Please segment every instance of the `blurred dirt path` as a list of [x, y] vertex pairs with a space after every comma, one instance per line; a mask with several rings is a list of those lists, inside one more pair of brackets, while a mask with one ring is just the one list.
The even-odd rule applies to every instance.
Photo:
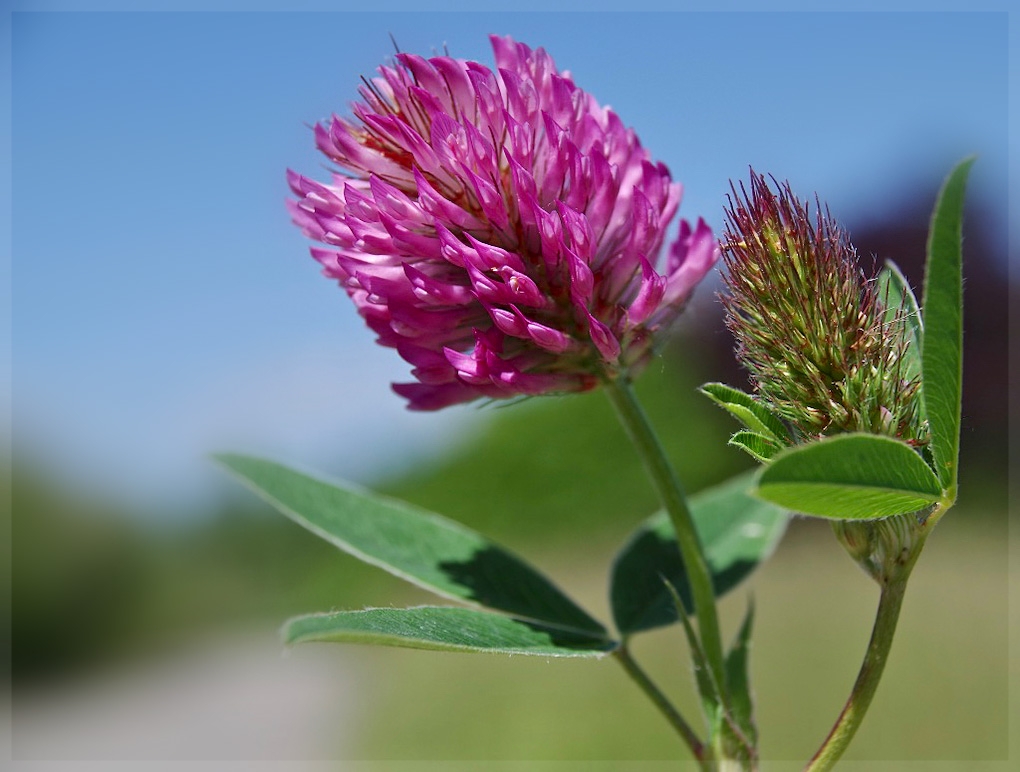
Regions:
[[11, 705], [3, 706], [11, 727], [12, 770], [117, 770], [121, 759], [132, 769], [202, 769], [193, 762], [204, 760], [217, 769], [230, 768], [223, 763], [237, 761], [245, 771], [264, 768], [250, 761], [287, 760], [283, 768], [300, 771], [323, 768], [315, 760], [342, 758], [356, 731], [354, 662], [337, 647], [305, 647], [298, 652], [287, 651], [273, 634], [258, 633], [195, 641], [170, 656], [49, 685], [18, 687]]

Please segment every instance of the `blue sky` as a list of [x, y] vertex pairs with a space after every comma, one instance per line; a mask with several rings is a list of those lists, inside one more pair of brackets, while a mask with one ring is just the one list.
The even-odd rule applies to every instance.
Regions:
[[403, 50], [427, 54], [446, 45], [454, 56], [492, 63], [486, 34], [496, 31], [547, 49], [581, 86], [612, 106], [686, 187], [681, 213], [719, 226], [729, 179], [745, 176], [748, 165], [788, 179], [803, 196], [817, 191], [851, 229], [942, 176], [960, 157], [979, 152], [971, 194], [986, 201], [1000, 224], [1006, 222], [1008, 27], [1004, 14], [590, 13], [126, 14], [18, 13], [12, 19], [12, 270], [14, 422], [15, 450], [74, 479], [128, 496], [143, 508], [201, 499], [216, 476], [202, 456], [210, 450], [241, 447], [358, 479], [448, 441], [462, 426], [487, 415], [472, 408], [425, 415], [408, 413], [387, 385], [408, 370], [394, 352], [376, 347], [340, 289], [322, 277], [283, 207], [287, 166], [314, 176], [323, 167], [306, 124], [347, 109], [359, 81], [392, 53], [391, 32]]

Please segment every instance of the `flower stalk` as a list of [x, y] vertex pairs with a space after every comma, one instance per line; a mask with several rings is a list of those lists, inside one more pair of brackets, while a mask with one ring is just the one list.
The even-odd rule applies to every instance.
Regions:
[[825, 740], [805, 768], [805, 772], [825, 772], [833, 768], [845, 751], [859, 728], [876, 692], [888, 658], [899, 616], [907, 584], [908, 570], [906, 575], [882, 587], [880, 598], [872, 633], [862, 665], [850, 695], [836, 721]]
[[703, 770], [709, 771], [707, 764], [705, 747], [695, 732], [669, 700], [632, 657], [625, 642], [614, 653], [614, 657], [621, 665], [629, 676], [664, 716], [685, 743]]
[[[920, 517], [913, 514], [867, 523], [834, 523], [839, 540], [861, 567], [879, 583], [881, 592], [871, 637], [857, 678], [845, 705], [826, 738], [805, 768], [805, 772], [824, 772], [832, 768], [846, 750], [864, 719], [881, 679], [892, 644], [908, 580], [929, 534], [951, 505], [950, 500], [945, 500]], [[852, 527], [868, 526], [872, 529], [867, 550], [862, 543], [859, 555], [854, 555], [852, 539], [865, 533]], [[905, 530], [902, 523], [917, 523]], [[893, 526], [894, 521], [902, 522]]]
[[[910, 289], [891, 266], [878, 276], [868, 277], [859, 265], [857, 252], [845, 233], [816, 198], [814, 211], [794, 196], [788, 185], [752, 172], [750, 189], [733, 187], [724, 242], [727, 325], [737, 339], [738, 357], [750, 373], [760, 405], [787, 424], [793, 444], [809, 444], [833, 435], [860, 432], [893, 437], [920, 452], [932, 443], [921, 380], [923, 351], [918, 350], [922, 323]], [[889, 655], [908, 579], [932, 528], [952, 502], [952, 495], [944, 491], [941, 501], [922, 511], [861, 519], [840, 519], [839, 513], [831, 513], [834, 534], [851, 557], [880, 585], [881, 595], [868, 648], [850, 696], [824, 742], [804, 770], [818, 772], [832, 769], [851, 742], [873, 699]]]
[[697, 534], [683, 488], [627, 378], [604, 381], [605, 390], [641, 458], [673, 525], [683, 561], [691, 587], [701, 640], [709, 667], [718, 684], [724, 684], [723, 649], [711, 578], [701, 543]]

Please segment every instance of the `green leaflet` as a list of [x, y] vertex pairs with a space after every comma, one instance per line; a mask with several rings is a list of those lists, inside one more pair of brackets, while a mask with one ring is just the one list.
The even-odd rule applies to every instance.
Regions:
[[961, 413], [962, 381], [962, 325], [963, 309], [962, 286], [962, 217], [967, 178], [974, 159], [967, 159], [954, 168], [944, 183], [935, 206], [929, 232], [923, 306], [924, 333], [922, 348], [922, 387], [931, 433], [931, 448], [938, 477], [951, 499], [955, 499]]
[[[689, 502], [695, 526], [704, 549], [716, 596], [721, 596], [737, 585], [771, 554], [785, 530], [789, 517], [787, 510], [754, 498], [748, 493], [753, 481], [753, 473], [746, 473], [692, 496]], [[659, 512], [649, 518], [637, 529], [617, 555], [612, 570], [610, 593], [614, 619], [619, 630], [625, 635], [672, 624], [677, 621], [676, 608], [663, 580], [675, 587], [683, 603], [692, 608], [693, 601], [672, 526], [665, 512]]]
[[909, 446], [895, 439], [871, 434], [853, 433], [835, 436], [784, 450], [759, 472], [755, 496], [804, 514], [836, 519], [873, 519], [920, 510], [941, 499], [942, 491], [937, 478], [921, 457]]
[[444, 597], [491, 608], [567, 630], [573, 630], [602, 642], [608, 640], [604, 627], [574, 603], [547, 578], [513, 554], [458, 523], [410, 505], [355, 488], [327, 483], [269, 461], [237, 455], [222, 455], [217, 459], [256, 492], [293, 520], [351, 555]]
[[450, 607], [417, 607], [402, 609], [380, 608], [300, 616], [288, 621], [282, 630], [286, 643], [301, 643], [310, 641], [360, 643], [418, 649], [476, 653], [519, 654], [552, 657], [601, 657], [612, 651], [616, 646], [614, 642], [596, 639], [573, 632], [480, 610]]

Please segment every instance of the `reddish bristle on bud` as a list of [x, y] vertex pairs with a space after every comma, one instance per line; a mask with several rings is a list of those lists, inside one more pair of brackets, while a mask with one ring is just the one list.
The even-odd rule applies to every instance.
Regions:
[[723, 250], [725, 292], [722, 296], [729, 328], [736, 338], [738, 358], [750, 373], [756, 391], [805, 440], [842, 432], [861, 431], [897, 437], [915, 444], [925, 444], [927, 436], [920, 409], [920, 383], [916, 377], [908, 377], [904, 363], [910, 342], [903, 332], [905, 308], [886, 309], [890, 299], [878, 297], [875, 279], [866, 277], [850, 239], [816, 198], [814, 209], [794, 196], [789, 185], [751, 171], [750, 188], [731, 185]]

